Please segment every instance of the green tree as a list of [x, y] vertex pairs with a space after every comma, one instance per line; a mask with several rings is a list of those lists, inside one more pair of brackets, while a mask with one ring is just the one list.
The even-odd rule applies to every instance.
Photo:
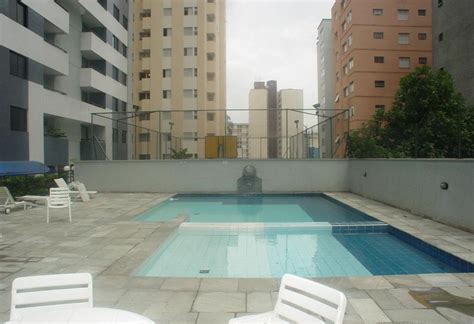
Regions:
[[187, 149], [186, 148], [177, 150], [172, 148], [171, 149], [171, 153], [172, 151], [171, 158], [174, 159], [186, 159], [190, 157], [191, 156], [187, 153]]
[[392, 107], [388, 112], [377, 114], [361, 128], [352, 132], [350, 137], [349, 156], [358, 158], [371, 157], [403, 157], [438, 158], [474, 157], [474, 107], [466, 105], [465, 101], [460, 93], [456, 89], [451, 76], [445, 71], [434, 71], [428, 67], [420, 67], [410, 74], [402, 78]]

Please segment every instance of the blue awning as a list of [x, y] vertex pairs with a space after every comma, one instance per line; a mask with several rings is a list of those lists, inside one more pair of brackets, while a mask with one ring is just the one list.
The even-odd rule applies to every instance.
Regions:
[[49, 168], [42, 163], [35, 161], [5, 161], [7, 162], [2, 161], [0, 164], [0, 176], [13, 176], [22, 175], [43, 174], [49, 172]]

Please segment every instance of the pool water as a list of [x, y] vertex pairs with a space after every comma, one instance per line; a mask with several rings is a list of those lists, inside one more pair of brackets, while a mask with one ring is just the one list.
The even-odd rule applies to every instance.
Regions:
[[332, 226], [310, 227], [287, 226], [280, 224], [280, 226], [207, 226], [195, 227], [182, 225], [137, 271], [135, 275], [157, 277], [201, 277], [224, 278], [277, 278], [286, 273], [309, 277], [360, 276], [453, 272], [460, 272], [453, 267], [438, 260], [389, 234], [386, 230], [368, 234], [351, 234], [333, 233]]
[[324, 222], [333, 223], [362, 222], [373, 221], [374, 219], [355, 210], [341, 206], [331, 198], [321, 194], [291, 195], [284, 195], [277, 194], [273, 195], [178, 195], [154, 207], [135, 219], [141, 221], [169, 221], [181, 216], [185, 216], [188, 222], [220, 223], [218, 222], [231, 223], [254, 222], [260, 223], [277, 222]]

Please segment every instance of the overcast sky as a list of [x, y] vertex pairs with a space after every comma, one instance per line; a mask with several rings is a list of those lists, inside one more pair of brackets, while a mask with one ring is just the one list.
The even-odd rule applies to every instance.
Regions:
[[[248, 95], [254, 81], [277, 80], [279, 89], [292, 88], [304, 90], [304, 108], [310, 108], [317, 100], [317, 70], [316, 47], [317, 26], [323, 18], [330, 18], [330, 10], [334, 0], [227, 0], [227, 105], [228, 109], [243, 108], [248, 109]], [[234, 122], [247, 122], [248, 114], [234, 112], [230, 114]], [[314, 124], [315, 120], [304, 120], [307, 126]]]

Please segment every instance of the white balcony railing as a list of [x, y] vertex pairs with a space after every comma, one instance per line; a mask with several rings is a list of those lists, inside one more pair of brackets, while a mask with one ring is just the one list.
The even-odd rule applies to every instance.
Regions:
[[98, 91], [103, 92], [119, 99], [126, 102], [127, 100], [127, 87], [112, 78], [102, 74], [98, 72], [91, 68], [82, 68], [80, 76], [80, 87], [93, 92]]
[[92, 32], [82, 32], [81, 37], [80, 48], [82, 53], [86, 58], [93, 59], [103, 59], [115, 66], [119, 69], [125, 73], [127, 73], [127, 59], [120, 53], [110, 45], [103, 41]]

